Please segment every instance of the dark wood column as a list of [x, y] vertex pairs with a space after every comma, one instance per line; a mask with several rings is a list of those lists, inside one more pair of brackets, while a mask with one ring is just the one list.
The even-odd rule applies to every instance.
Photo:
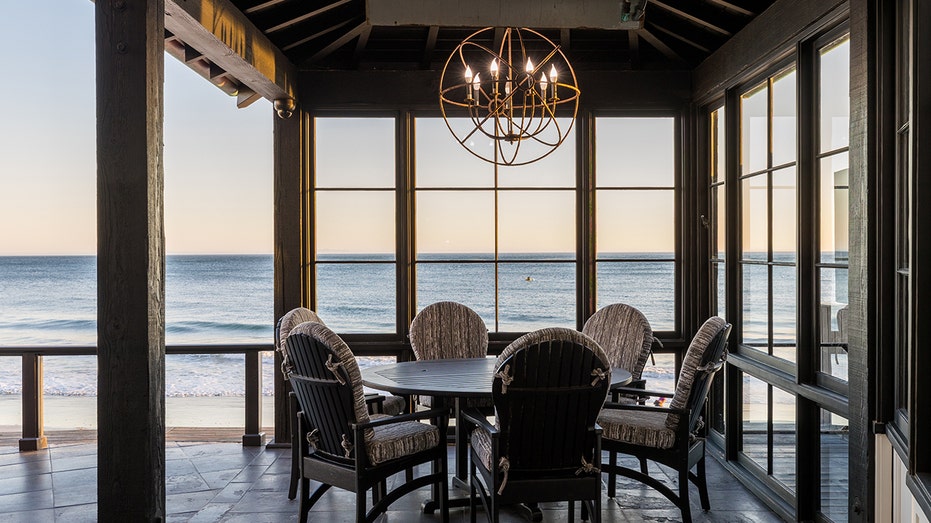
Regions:
[[165, 417], [164, 408], [165, 314], [164, 295], [163, 162], [164, 0], [97, 0], [96, 7], [98, 226], [98, 515], [100, 521], [165, 521]]
[[[275, 321], [289, 310], [305, 304], [303, 277], [305, 239], [303, 213], [307, 158], [303, 137], [307, 115], [299, 108], [295, 108], [287, 119], [275, 115], [274, 124], [274, 298], [274, 315]], [[290, 444], [290, 417], [288, 407], [288, 393], [290, 389], [280, 372], [281, 355], [276, 352], [275, 357], [274, 391], [275, 395], [275, 445]]]

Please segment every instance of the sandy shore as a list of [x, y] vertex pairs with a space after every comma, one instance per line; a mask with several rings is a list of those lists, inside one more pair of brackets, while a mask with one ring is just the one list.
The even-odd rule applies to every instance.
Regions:
[[[166, 397], [166, 427], [244, 427], [244, 397], [207, 397]], [[46, 396], [44, 404], [45, 430], [97, 429], [97, 396]], [[0, 432], [21, 431], [22, 399], [20, 395], [0, 395]], [[263, 426], [273, 426], [274, 407], [273, 397], [263, 395]]]

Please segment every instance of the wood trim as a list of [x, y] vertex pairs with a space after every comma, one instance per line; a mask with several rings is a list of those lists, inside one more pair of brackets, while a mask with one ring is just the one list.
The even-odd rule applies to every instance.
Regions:
[[164, 0], [127, 0], [123, 2], [96, 2], [95, 7], [96, 47], [97, 152], [98, 411], [97, 517], [103, 521], [164, 521], [166, 516], [165, 457], [165, 250], [163, 207], [163, 108], [165, 17]]
[[212, 62], [231, 74], [238, 81], [270, 101], [295, 97], [297, 72], [295, 67], [273, 43], [229, 0], [165, 0], [165, 27], [182, 41], [201, 52]]
[[841, 9], [846, 12], [846, 0], [778, 0], [768, 9], [755, 18], [697, 67], [693, 72], [693, 91], [695, 99], [701, 101], [709, 97], [717, 96], [727, 88], [732, 87], [738, 79], [752, 75], [755, 68], [776, 61], [787, 47], [815, 32], [822, 29], [827, 20], [835, 15], [836, 10]]

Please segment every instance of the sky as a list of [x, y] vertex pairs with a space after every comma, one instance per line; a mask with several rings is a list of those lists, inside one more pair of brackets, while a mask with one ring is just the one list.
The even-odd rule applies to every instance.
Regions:
[[[31, 0], [27, 2], [2, 2], [0, 11], [0, 69], [11, 76], [0, 81], [0, 255], [96, 254], [96, 135], [94, 38], [94, 4], [88, 0]], [[273, 205], [272, 106], [267, 100], [259, 100], [244, 109], [236, 109], [235, 100], [172, 57], [165, 54], [164, 135], [166, 251], [170, 254], [201, 253], [272, 253]]]

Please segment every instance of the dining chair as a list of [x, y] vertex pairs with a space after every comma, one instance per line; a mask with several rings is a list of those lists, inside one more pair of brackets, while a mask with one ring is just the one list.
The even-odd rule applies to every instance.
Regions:
[[[624, 387], [645, 389], [645, 382], [642, 378], [642, 373], [646, 363], [651, 354], [654, 340], [651, 326], [642, 312], [632, 306], [621, 303], [614, 303], [602, 308], [594, 313], [584, 324], [582, 332], [596, 341], [604, 350], [612, 367], [628, 370], [632, 376], [632, 381]], [[643, 401], [642, 397], [630, 394], [623, 395], [615, 389], [611, 394], [611, 401], [631, 404]], [[609, 474], [607, 488], [609, 497], [614, 497], [616, 492], [616, 474]], [[617, 462], [617, 452], [609, 452], [608, 463], [614, 466]], [[648, 474], [648, 467], [646, 459], [640, 459], [641, 473]]]
[[[417, 314], [410, 325], [409, 338], [416, 360], [431, 360], [455, 358], [482, 358], [487, 356], [488, 338], [488, 331], [484, 322], [476, 312], [465, 305], [455, 302], [443, 301], [428, 305]], [[469, 398], [465, 403], [466, 407], [492, 408], [491, 399], [481, 398]], [[428, 407], [434, 406], [434, 398], [429, 396], [419, 396], [419, 404]]]
[[576, 501], [582, 501], [582, 519], [590, 515], [595, 522], [600, 521], [601, 509], [601, 432], [595, 421], [609, 389], [611, 367], [604, 352], [594, 340], [578, 331], [562, 328], [546, 328], [526, 334], [509, 345], [497, 359], [492, 391], [495, 410], [495, 421], [492, 425], [478, 409], [467, 409], [463, 417], [476, 427], [470, 435], [470, 518], [475, 523], [478, 495], [490, 521], [498, 523], [501, 504], [569, 501], [569, 521], [573, 521]]
[[685, 355], [674, 393], [632, 390], [639, 394], [672, 399], [668, 407], [634, 404], [606, 403], [597, 420], [603, 431], [602, 445], [605, 450], [651, 460], [669, 467], [678, 472], [678, 494], [660, 480], [640, 471], [610, 463], [603, 466], [604, 472], [622, 475], [646, 484], [660, 492], [679, 508], [684, 522], [690, 522], [689, 480], [698, 487], [702, 510], [710, 510], [705, 475], [705, 435], [702, 411], [715, 374], [724, 364], [727, 354], [727, 340], [732, 326], [719, 317], [711, 317], [703, 324], [692, 340]]
[[[448, 501], [447, 453], [444, 437], [448, 422], [448, 409], [432, 409], [416, 413], [393, 416], [369, 414], [364, 397], [361, 374], [353, 353], [341, 338], [323, 324], [307, 322], [293, 327], [285, 342], [291, 364], [289, 378], [300, 408], [295, 419], [299, 434], [300, 498], [299, 514], [301, 522], [306, 522], [311, 508], [329, 488], [334, 486], [356, 493], [356, 522], [372, 522], [401, 496], [431, 484], [444, 521], [449, 522]], [[390, 492], [387, 488], [387, 479], [395, 474], [429, 462], [432, 472], [397, 483]], [[366, 511], [366, 492], [372, 490], [372, 508]], [[310, 480], [319, 482], [320, 486], [311, 493]], [[433, 424], [420, 423], [429, 418]]]
[[[284, 314], [276, 324], [274, 332], [274, 344], [276, 349], [282, 356], [281, 372], [287, 382], [291, 368], [291, 364], [285, 346], [288, 336], [295, 326], [305, 322], [310, 322], [324, 324], [323, 320], [313, 311], [304, 307], [297, 307]], [[386, 396], [379, 394], [366, 394], [366, 405], [371, 414], [380, 413], [394, 415], [404, 412], [407, 408], [407, 398], [400, 396]], [[292, 463], [288, 499], [295, 499], [300, 478], [298, 448], [295, 442], [299, 437], [296, 425], [292, 424], [291, 430], [292, 452]], [[298, 404], [292, 390], [288, 392], [289, 410], [293, 421], [298, 411]]]

